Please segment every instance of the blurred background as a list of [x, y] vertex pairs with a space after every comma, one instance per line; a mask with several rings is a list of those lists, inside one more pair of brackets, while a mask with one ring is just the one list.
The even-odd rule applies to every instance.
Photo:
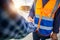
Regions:
[[[33, 4], [34, 0], [13, 0], [14, 4], [18, 11], [19, 15], [21, 15], [28, 21], [27, 16], [28, 18], [29, 12]], [[33, 34], [31, 32], [30, 34], [25, 37], [26, 38], [20, 39], [9, 39], [12, 40], [33, 40], [33, 35], [32, 37]], [[58, 36], [58, 40], [60, 40], [60, 32], [59, 32]], [[48, 40], [52, 40], [50, 39], [45, 39]], [[60, 30], [60, 28], [58, 29]], [[22, 13], [23, 14], [21, 14], [21, 13]]]
[[[30, 10], [33, 4], [34, 0], [13, 0], [14, 5], [17, 10], [18, 14], [19, 12], [19, 15], [23, 16], [28, 22], [28, 19], [27, 19], [29, 15]], [[26, 38], [20, 39], [9, 39], [12, 40], [33, 40], [33, 34], [31, 32], [30, 34], [25, 37]], [[60, 32], [59, 32], [58, 36], [58, 40], [60, 40]], [[48, 39], [46, 40], [50, 40], [52, 39]], [[58, 29], [60, 30], [60, 28]]]

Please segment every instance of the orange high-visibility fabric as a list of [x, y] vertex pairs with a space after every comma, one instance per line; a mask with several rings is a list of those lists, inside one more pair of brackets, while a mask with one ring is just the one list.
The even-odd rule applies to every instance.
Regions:
[[42, 14], [42, 16], [49, 17], [50, 17], [53, 10], [56, 3], [56, 0], [49, 0], [47, 4], [43, 7], [42, 6], [42, 0], [37, 0], [36, 4], [35, 13], [35, 14], [40, 15]]
[[42, 0], [37, 0], [36, 5], [35, 11], [35, 15], [39, 15], [40, 16], [38, 24], [37, 31], [40, 27], [40, 23], [43, 15], [44, 16], [50, 18], [51, 15], [53, 10], [56, 3], [56, 0], [49, 0], [47, 4], [43, 7]]

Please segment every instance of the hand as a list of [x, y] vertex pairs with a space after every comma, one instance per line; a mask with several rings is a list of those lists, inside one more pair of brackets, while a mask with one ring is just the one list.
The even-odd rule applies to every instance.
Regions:
[[29, 22], [34, 22], [34, 18], [33, 20], [32, 17], [28, 17]]
[[58, 38], [56, 33], [52, 33], [51, 37], [52, 39], [53, 40], [58, 40]]

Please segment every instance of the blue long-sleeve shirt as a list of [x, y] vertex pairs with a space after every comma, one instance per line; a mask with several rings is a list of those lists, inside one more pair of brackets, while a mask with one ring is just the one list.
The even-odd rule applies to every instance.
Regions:
[[[7, 38], [7, 39], [10, 39], [10, 38], [19, 38], [19, 39], [24, 37], [29, 34], [30, 32], [33, 32], [35, 30], [36, 27], [34, 25], [33, 23], [28, 22], [21, 16], [20, 15], [17, 15], [15, 19], [11, 19], [11, 18], [9, 18], [9, 16], [7, 15], [8, 13], [1, 9], [0, 9], [0, 40], [3, 40], [4, 38], [6, 39]], [[16, 20], [15, 20], [16, 19]]]

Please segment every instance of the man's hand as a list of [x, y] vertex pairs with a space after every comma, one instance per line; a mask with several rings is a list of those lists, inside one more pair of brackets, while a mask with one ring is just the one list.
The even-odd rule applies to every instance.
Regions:
[[58, 40], [58, 38], [56, 33], [52, 33], [51, 37], [52, 39], [53, 40]]

